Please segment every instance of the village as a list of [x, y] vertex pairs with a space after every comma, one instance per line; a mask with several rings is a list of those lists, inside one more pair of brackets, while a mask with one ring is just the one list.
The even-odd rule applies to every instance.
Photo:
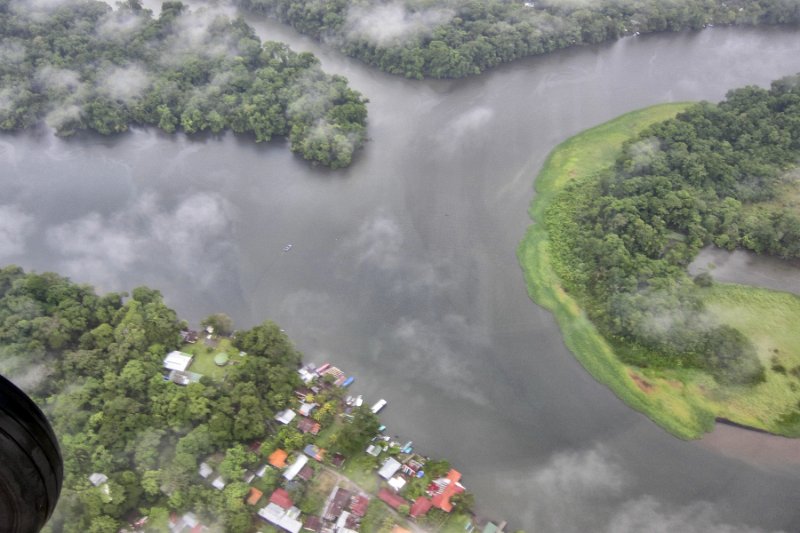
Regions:
[[[244, 499], [253, 516], [253, 531], [265, 532], [370, 533], [418, 533], [424, 531], [502, 533], [507, 525], [478, 517], [473, 513], [474, 499], [462, 483], [460, 472], [442, 460], [434, 460], [415, 452], [412, 441], [403, 442], [387, 435], [387, 428], [380, 424], [376, 414], [389, 404], [383, 398], [370, 405], [361, 397], [346, 394], [355, 379], [328, 362], [318, 367], [309, 363], [298, 370], [301, 386], [295, 390], [290, 406], [265, 423], [274, 430], [275, 437], [259, 442], [242, 443], [243, 455], [238, 461], [240, 478], [228, 479], [221, 471], [231, 472], [229, 466], [233, 458], [218, 453], [208, 457], [197, 466], [197, 481], [221, 491], [231, 482], [245, 483], [248, 489]], [[179, 386], [186, 386], [201, 379], [202, 375], [217, 372], [248, 354], [231, 355], [230, 345], [210, 328], [203, 332], [184, 331], [185, 351], [169, 352], [163, 359], [164, 378]], [[198, 533], [211, 530], [197, 512], [172, 513], [169, 526], [172, 533]], [[359, 444], [345, 453], [329, 453], [329, 448], [344, 449], [337, 439]], [[104, 486], [104, 474], [94, 473], [89, 481], [102, 492]]]

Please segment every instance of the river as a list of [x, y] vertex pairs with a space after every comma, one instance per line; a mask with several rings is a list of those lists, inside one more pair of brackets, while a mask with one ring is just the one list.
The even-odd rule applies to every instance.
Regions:
[[747, 84], [760, 84], [800, 70], [796, 31], [712, 28], [698, 33], [627, 38], [612, 44], [571, 50], [507, 65], [480, 76], [458, 81], [410, 81], [377, 72], [260, 17], [247, 17], [263, 38], [274, 38], [319, 55], [326, 71], [347, 75], [352, 85], [370, 98], [369, 142], [349, 169], [334, 172], [315, 169], [291, 154], [282, 140], [259, 146], [233, 135], [188, 137], [141, 129], [111, 138], [90, 136], [64, 141], [43, 132], [0, 137], [0, 176], [4, 192], [0, 207], [0, 260], [39, 270], [54, 270], [107, 290], [125, 290], [142, 283], [159, 288], [181, 316], [195, 323], [210, 313], [224, 311], [242, 328], [269, 317], [282, 325], [310, 361], [332, 361], [357, 377], [354, 389], [371, 401], [386, 397], [385, 424], [426, 453], [450, 458], [479, 502], [479, 510], [529, 531], [708, 531], [725, 524], [799, 531], [800, 467], [791, 462], [747, 462], [702, 443], [678, 441], [620, 402], [608, 389], [593, 381], [566, 349], [552, 315], [530, 302], [514, 252], [527, 226], [533, 179], [549, 151], [568, 136], [631, 110], [663, 101], [720, 100], [728, 89]]

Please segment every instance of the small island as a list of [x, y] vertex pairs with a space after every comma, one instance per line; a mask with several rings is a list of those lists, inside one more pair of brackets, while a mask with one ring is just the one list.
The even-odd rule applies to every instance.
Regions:
[[551, 153], [536, 181], [537, 194], [530, 211], [536, 223], [529, 229], [517, 252], [532, 299], [555, 313], [567, 345], [586, 369], [626, 402], [678, 437], [698, 438], [719, 419], [784, 436], [800, 437], [800, 335], [796, 326], [800, 317], [800, 297], [755, 287], [716, 283], [709, 272], [691, 278], [685, 269], [702, 247], [712, 245], [727, 249], [741, 248], [786, 259], [800, 257], [800, 185], [796, 169], [800, 143], [800, 92], [796, 76], [774, 82], [769, 90], [748, 87], [730, 92], [721, 104], [665, 104], [630, 113], [566, 140]]
[[44, 121], [59, 136], [68, 137], [85, 130], [107, 135], [123, 132], [134, 126], [155, 126], [167, 133], [220, 133], [228, 129], [263, 143], [277, 137], [288, 138], [291, 149], [313, 163], [333, 168], [348, 167], [355, 152], [366, 140], [367, 100], [348, 86], [345, 77], [323, 73], [317, 58], [309, 53], [295, 53], [284, 43], [260, 41], [253, 28], [240, 18], [232, 18], [221, 8], [190, 10], [179, 1], [164, 2], [157, 18], [137, 0], [128, 0], [114, 8], [102, 1], [81, 0], [67, 3], [9, 4], [0, 10], [0, 23], [4, 37], [0, 52], [0, 131], [16, 131], [31, 128]]
[[51, 273], [27, 273], [15, 266], [0, 268], [0, 369], [34, 398], [50, 420], [60, 442], [64, 465], [64, 483], [59, 504], [44, 531], [105, 533], [115, 531], [170, 532], [207, 531], [249, 532], [350, 531], [393, 533], [429, 531], [460, 533], [464, 531], [503, 532], [506, 524], [474, 515], [475, 501], [459, 471], [444, 460], [421, 455], [411, 441], [390, 436], [376, 415], [382, 408], [403, 409], [380, 398], [369, 402], [348, 392], [358, 376], [350, 376], [330, 363], [306, 365], [283, 330], [270, 321], [238, 332], [227, 314], [212, 314], [194, 331], [165, 305], [160, 292], [141, 286], [130, 293], [96, 294], [92, 288]]

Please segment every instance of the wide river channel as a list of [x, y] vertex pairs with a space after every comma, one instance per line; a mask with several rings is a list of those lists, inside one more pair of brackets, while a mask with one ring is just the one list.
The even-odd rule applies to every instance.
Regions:
[[[424, 453], [450, 459], [480, 503], [478, 510], [530, 532], [629, 531], [800, 530], [800, 461], [770, 455], [772, 447], [755, 444], [728, 453], [717, 443], [740, 439], [736, 430], [713, 441], [684, 442], [672, 437], [593, 380], [565, 348], [553, 317], [529, 300], [514, 251], [527, 226], [534, 179], [548, 152], [567, 137], [628, 111], [660, 102], [722, 98], [728, 89], [748, 84], [767, 85], [771, 80], [800, 70], [797, 30], [711, 28], [698, 33], [647, 36], [525, 60], [461, 81], [410, 81], [380, 73], [263, 18], [249, 16], [259, 34], [317, 54], [328, 72], [341, 74], [369, 98], [369, 143], [347, 171], [317, 170], [292, 154], [283, 141], [260, 145], [232, 136], [190, 138], [143, 129], [107, 139], [91, 136], [64, 141], [45, 133], [0, 136], [0, 261], [40, 271], [53, 270], [106, 290], [127, 290], [143, 283], [160, 289], [179, 315], [194, 323], [217, 310], [230, 314], [241, 328], [269, 318], [283, 326], [310, 362], [330, 361], [356, 376], [354, 392], [390, 401], [382, 416], [389, 429]], [[782, 439], [779, 445], [796, 451], [798, 443]]]

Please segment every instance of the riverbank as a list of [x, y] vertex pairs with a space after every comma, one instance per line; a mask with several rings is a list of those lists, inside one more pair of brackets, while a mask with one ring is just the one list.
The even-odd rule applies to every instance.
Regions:
[[[715, 418], [723, 417], [748, 426], [786, 435], [797, 435], [797, 425], [793, 398], [795, 357], [788, 331], [774, 337], [759, 336], [758, 331], [766, 312], [782, 317], [795, 315], [793, 296], [750, 287], [716, 285], [706, 291], [710, 309], [720, 321], [736, 327], [752, 338], [767, 369], [767, 381], [755, 387], [722, 387], [704, 373], [694, 371], [641, 369], [622, 364], [606, 341], [587, 318], [574, 297], [565, 291], [554, 262], [568, 254], [555, 248], [545, 220], [546, 209], [567, 185], [591, 176], [612, 163], [623, 142], [651, 124], [672, 117], [690, 104], [680, 103], [655, 106], [627, 114], [568, 139], [552, 152], [536, 180], [537, 195], [530, 209], [531, 216], [537, 223], [530, 227], [518, 249], [518, 258], [524, 271], [529, 294], [534, 301], [552, 311], [560, 325], [565, 343], [592, 376], [610, 388], [627, 404], [643, 413], [672, 434], [685, 439], [697, 438], [713, 428]], [[558, 231], [558, 227], [551, 224], [550, 231]]]

